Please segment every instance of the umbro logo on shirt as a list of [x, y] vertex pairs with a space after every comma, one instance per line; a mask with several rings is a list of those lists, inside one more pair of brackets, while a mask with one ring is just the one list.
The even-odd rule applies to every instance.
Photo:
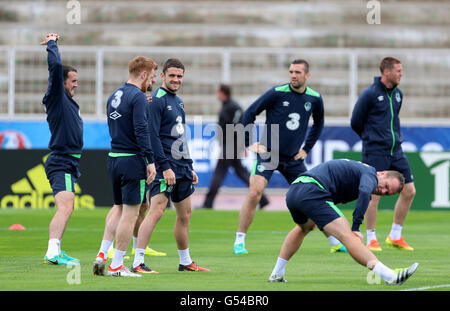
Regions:
[[116, 111], [112, 111], [114, 112], [110, 113], [109, 117], [114, 120], [115, 120], [121, 117], [121, 116], [123, 116]]
[[384, 100], [384, 96], [380, 95], [382, 96], [380, 96], [377, 98], [379, 101], [383, 101]]

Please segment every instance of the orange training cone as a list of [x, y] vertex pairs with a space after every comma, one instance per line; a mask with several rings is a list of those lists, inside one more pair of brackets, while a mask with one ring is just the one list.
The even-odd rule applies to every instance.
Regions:
[[24, 226], [20, 224], [14, 224], [10, 226], [9, 229], [10, 230], [26, 230]]

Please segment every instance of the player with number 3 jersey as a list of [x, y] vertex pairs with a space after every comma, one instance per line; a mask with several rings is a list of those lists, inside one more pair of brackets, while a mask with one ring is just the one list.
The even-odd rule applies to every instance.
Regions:
[[[306, 85], [306, 81], [310, 77], [308, 61], [297, 59], [292, 62], [289, 69], [290, 77], [290, 83], [271, 88], [260, 97], [245, 111], [242, 123], [244, 127], [254, 122], [257, 115], [264, 111], [266, 112], [266, 119], [264, 132], [261, 141], [250, 144], [250, 138], [246, 137], [246, 146], [249, 146], [249, 150], [257, 153], [257, 158], [254, 163], [250, 179], [250, 188], [246, 199], [240, 213], [238, 229], [234, 249], [234, 254], [245, 254], [249, 252], [245, 249], [245, 235], [254, 217], [255, 210], [263, 192], [275, 170], [279, 171], [289, 183], [293, 182], [298, 175], [307, 170], [303, 161], [316, 142], [320, 135], [324, 124], [324, 110], [322, 97], [319, 93]], [[305, 141], [309, 120], [312, 115], [313, 124]]]

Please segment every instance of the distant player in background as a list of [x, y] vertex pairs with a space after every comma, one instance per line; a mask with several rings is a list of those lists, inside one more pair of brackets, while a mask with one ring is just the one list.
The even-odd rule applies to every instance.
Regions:
[[[361, 138], [363, 143], [362, 154], [362, 161], [376, 168], [377, 172], [390, 169], [399, 171], [405, 176], [406, 184], [396, 203], [394, 211], [394, 219], [390, 233], [385, 242], [389, 246], [399, 249], [413, 251], [412, 247], [407, 244], [402, 235], [402, 228], [416, 192], [410, 166], [401, 146], [403, 139], [401, 132], [399, 116], [403, 98], [403, 94], [398, 88], [402, 75], [402, 63], [398, 59], [391, 57], [385, 57], [380, 64], [381, 77], [374, 77], [374, 83], [362, 92], [354, 108], [351, 119], [351, 127]], [[376, 237], [375, 228], [378, 205], [380, 197], [374, 193], [366, 213], [367, 247], [373, 251], [382, 251]]]
[[[240, 211], [238, 228], [233, 250], [235, 254], [247, 254], [248, 252], [245, 246], [245, 239], [248, 229], [254, 218], [256, 207], [260, 200], [263, 192], [275, 170], [278, 170], [291, 184], [299, 174], [306, 171], [304, 160], [320, 136], [324, 123], [324, 110], [322, 98], [320, 94], [306, 85], [307, 80], [310, 76], [308, 61], [297, 59], [292, 62], [289, 67], [290, 83], [271, 88], [260, 97], [245, 111], [242, 123], [244, 127], [254, 122], [256, 118], [261, 112], [266, 111], [265, 134], [267, 138], [267, 147], [258, 141], [249, 146], [250, 142], [247, 136], [245, 142], [249, 150], [258, 153], [251, 173], [249, 191], [246, 199]], [[314, 122], [305, 141], [310, 115]], [[272, 133], [271, 128], [273, 124], [279, 126], [279, 134]], [[271, 141], [271, 135], [275, 134], [276, 142]], [[263, 157], [270, 152], [271, 158]], [[279, 156], [278, 162], [274, 155]], [[274, 145], [279, 142], [279, 146]]]
[[[237, 135], [233, 131], [233, 137], [227, 137], [226, 125], [234, 125], [241, 124], [243, 115], [243, 111], [239, 104], [232, 99], [232, 90], [230, 86], [225, 84], [220, 84], [216, 91], [218, 99], [222, 102], [222, 107], [219, 113], [218, 128], [222, 131], [222, 136], [219, 142], [221, 149], [221, 156], [218, 160], [212, 177], [211, 182], [202, 207], [212, 209], [213, 207], [214, 200], [227, 174], [230, 167], [233, 167], [236, 174], [248, 187], [249, 183], [250, 174], [242, 163], [241, 158], [245, 152], [245, 148], [238, 150], [240, 147], [237, 143]], [[259, 204], [261, 209], [270, 203], [266, 196], [263, 193]], [[227, 156], [227, 151], [231, 154]]]
[[149, 123], [152, 146], [154, 151], [157, 174], [155, 180], [150, 186], [150, 210], [139, 228], [137, 245], [133, 265], [133, 272], [140, 273], [156, 273], [145, 264], [145, 249], [158, 222], [162, 216], [170, 195], [176, 210], [176, 217], [174, 229], [174, 233], [180, 260], [179, 262], [178, 271], [210, 271], [199, 266], [190, 258], [189, 243], [189, 229], [191, 214], [191, 195], [195, 191], [194, 185], [198, 183], [198, 178], [192, 166], [192, 159], [190, 158], [185, 129], [185, 114], [183, 101], [176, 94], [182, 84], [185, 72], [185, 68], [180, 60], [172, 58], [165, 61], [161, 75], [163, 85], [152, 94], [152, 103], [148, 105], [150, 118]]
[[[113, 190], [114, 204], [118, 206], [121, 213], [115, 234], [116, 246], [112, 261], [108, 268], [108, 276], [140, 277], [140, 275], [131, 272], [122, 264], [138, 217], [140, 206], [144, 201], [146, 186], [154, 180], [156, 173], [150, 139], [147, 109], [148, 103], [145, 92], [152, 87], [155, 82], [157, 64], [148, 57], [138, 56], [131, 60], [129, 64], [129, 80], [110, 95], [107, 102], [107, 109], [108, 125], [111, 138], [111, 151], [108, 157], [108, 169]], [[105, 255], [112, 241], [102, 240], [101, 247], [94, 263], [93, 271], [95, 275], [105, 275]]]
[[[370, 250], [363, 245], [363, 237], [359, 230], [372, 193], [379, 195], [391, 195], [400, 192], [404, 185], [404, 178], [402, 174], [396, 171], [387, 171], [377, 172], [373, 167], [359, 162], [342, 159], [325, 162], [300, 175], [291, 185], [286, 195], [286, 203], [296, 226], [287, 236], [283, 244], [275, 266], [269, 278], [269, 282], [287, 282], [284, 277], [286, 264], [300, 247], [306, 235], [316, 226], [327, 234], [337, 237], [346, 247], [349, 253], [355, 261], [371, 270], [382, 278], [389, 285], [399, 285], [406, 281], [417, 269], [417, 262], [405, 269], [392, 270], [380, 262]], [[358, 199], [353, 215], [353, 223], [351, 227], [343, 214], [335, 204], [346, 203]]]
[[48, 89], [42, 101], [47, 115], [47, 120], [51, 134], [49, 145], [51, 152], [45, 163], [46, 174], [52, 188], [56, 207], [56, 212], [49, 225], [49, 235], [48, 248], [44, 260], [47, 263], [55, 265], [74, 265], [78, 263], [78, 259], [71, 257], [61, 250], [61, 241], [68, 221], [74, 209], [74, 201], [75, 183], [80, 176], [79, 165], [83, 144], [83, 122], [80, 115], [79, 106], [73, 99], [78, 82], [77, 70], [70, 66], [63, 65], [57, 46], [58, 35], [50, 32], [41, 44], [47, 46], [49, 79]]

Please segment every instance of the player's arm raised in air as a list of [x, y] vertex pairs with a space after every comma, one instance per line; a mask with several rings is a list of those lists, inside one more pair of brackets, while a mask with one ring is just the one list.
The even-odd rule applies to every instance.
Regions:
[[63, 70], [63, 66], [58, 47], [56, 43], [59, 37], [58, 35], [53, 33], [48, 33], [44, 41], [39, 44], [43, 45], [47, 45], [46, 49], [48, 53], [47, 59], [48, 61], [48, 70], [49, 72], [47, 96], [51, 96], [60, 93], [64, 88]]

